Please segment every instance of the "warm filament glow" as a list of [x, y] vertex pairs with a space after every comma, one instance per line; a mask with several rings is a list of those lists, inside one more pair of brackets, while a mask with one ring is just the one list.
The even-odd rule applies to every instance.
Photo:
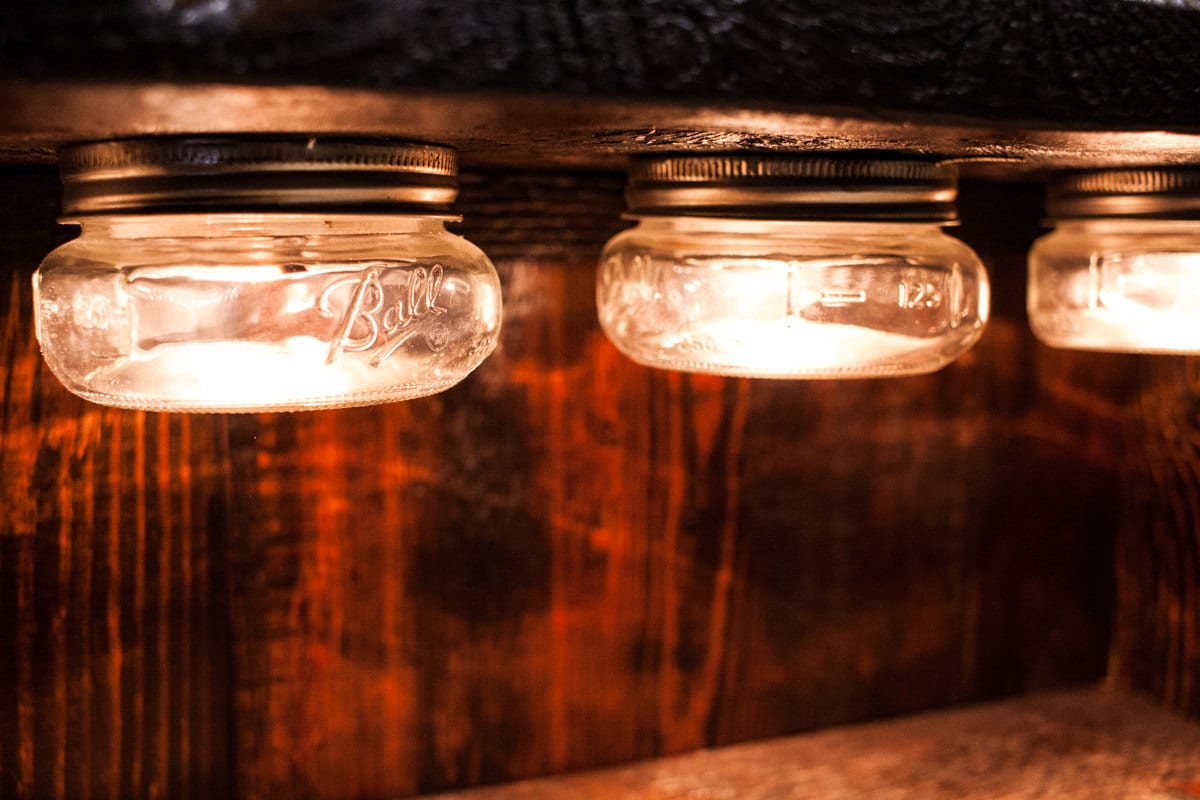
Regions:
[[[389, 389], [398, 385], [411, 384], [415, 395], [420, 388], [420, 376], [411, 369], [380, 369], [352, 359], [332, 366], [325, 361], [330, 344], [318, 338], [295, 336], [278, 343], [224, 341], [163, 344], [148, 351], [136, 350], [130, 358], [113, 367], [99, 369], [89, 376], [89, 383], [100, 395], [118, 392], [127, 385], [147, 385], [153, 388], [154, 403], [191, 410], [252, 410], [256, 408], [283, 408], [297, 404], [296, 398], [305, 398], [306, 404], [320, 403], [324, 398], [332, 405], [347, 394]], [[405, 361], [395, 360], [387, 364], [408, 367]]]
[[914, 337], [881, 332], [853, 325], [809, 321], [791, 318], [758, 322], [723, 321], [692, 326], [687, 333], [658, 343], [662, 358], [669, 360], [680, 369], [750, 376], [770, 376], [776, 374], [801, 374], [812, 371], [831, 373], [869, 369], [887, 373], [890, 364], [930, 345], [929, 341]]

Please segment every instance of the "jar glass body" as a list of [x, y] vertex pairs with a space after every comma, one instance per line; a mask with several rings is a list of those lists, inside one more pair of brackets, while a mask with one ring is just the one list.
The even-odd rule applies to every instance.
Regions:
[[68, 389], [94, 402], [128, 408], [171, 411], [264, 411], [363, 405], [414, 398], [447, 389], [471, 372], [495, 348], [501, 316], [500, 286], [494, 267], [477, 247], [445, 230], [442, 218], [261, 213], [83, 217], [81, 236], [50, 253], [34, 276], [36, 333], [48, 365]]
[[1027, 304], [1031, 327], [1041, 341], [1055, 347], [1123, 352], [1200, 353], [1200, 232], [1195, 221], [1113, 219], [1065, 222], [1035, 242], [1030, 252]]
[[989, 314], [989, 285], [985, 269], [971, 249], [930, 223], [794, 222], [668, 217], [643, 218], [637, 226], [611, 239], [602, 256], [597, 290], [600, 321], [609, 338], [630, 358], [647, 366], [735, 376], [779, 378], [830, 378], [913, 375], [938, 370], [971, 346], [981, 334]]

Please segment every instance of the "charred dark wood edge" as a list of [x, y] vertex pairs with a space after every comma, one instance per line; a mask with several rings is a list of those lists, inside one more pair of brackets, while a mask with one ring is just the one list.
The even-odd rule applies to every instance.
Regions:
[[1200, 124], [1200, 61], [1194, 43], [1200, 36], [1200, 11], [1192, 3], [1103, 0], [922, 0], [899, 4], [880, 0], [796, 3], [780, 0], [741, 4], [722, 0], [632, 0], [480, 3], [463, 0], [414, 0], [400, 4], [384, 0], [259, 0], [255, 2], [145, 2], [98, 0], [82, 5], [66, 0], [11, 5], [0, 28], [0, 74], [112, 80], [149, 77], [160, 80], [303, 83], [375, 88], [423, 87], [448, 91], [556, 92], [576, 96], [672, 97], [721, 102], [746, 100], [974, 115], [987, 120], [1025, 119], [1164, 127]]

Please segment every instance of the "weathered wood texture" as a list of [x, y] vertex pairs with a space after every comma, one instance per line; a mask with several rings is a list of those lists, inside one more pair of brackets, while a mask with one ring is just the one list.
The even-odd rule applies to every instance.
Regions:
[[579, 769], [1095, 679], [1104, 673], [1112, 606], [1112, 547], [1122, 502], [1123, 421], [1136, 386], [1138, 358], [1053, 352], [1035, 345], [1022, 318], [1023, 252], [1037, 229], [1039, 191], [1030, 185], [967, 187], [962, 233], [994, 268], [998, 314], [978, 347], [944, 372], [916, 379], [814, 383], [724, 380], [645, 370], [622, 358], [597, 329], [593, 303], [594, 257], [621, 210], [619, 175], [482, 173], [463, 181], [464, 232], [495, 256], [504, 281], [506, 322], [499, 351], [464, 384], [437, 397], [380, 407], [303, 414], [182, 417], [105, 410], [68, 396], [41, 364], [31, 332], [29, 275], [41, 254], [64, 235], [53, 226], [56, 180], [47, 169], [1, 172], [3, 301], [0, 550], [0, 791], [4, 797], [196, 797], [385, 798]]
[[1170, 715], [1137, 698], [1098, 691], [1084, 691], [1010, 701], [993, 705], [848, 728], [757, 744], [736, 746], [634, 765], [626, 768], [440, 796], [436, 800], [618, 800], [689, 800], [693, 798], [725, 797], [754, 800], [801, 797], [828, 800], [962, 800], [1020, 800], [1040, 798], [1063, 800], [1182, 800], [1200, 795], [1200, 725]]
[[803, 105], [944, 112], [1003, 120], [1054, 120], [1077, 126], [1096, 124], [1163, 127], [1200, 125], [1200, 10], [1191, 2], [1131, 2], [1120, 0], [923, 0], [898, 4], [887, 0], [766, 0], [750, 3], [727, 0], [652, 0], [479, 2], [475, 0], [371, 0], [141, 1], [137, 0], [47, 1], [7, 4], [0, 22], [0, 73], [91, 80], [137, 77], [177, 81], [256, 81], [373, 87], [403, 86], [455, 90], [504, 89], [525, 92], [752, 99]]
[[1170, 706], [1200, 717], [1200, 359], [1150, 359], [1142, 366], [1138, 394], [1131, 408], [1128, 427], [1127, 470], [1128, 502], [1117, 542], [1117, 568], [1118, 602], [1110, 670], [1117, 683], [1148, 691]]
[[31, 328], [30, 270], [39, 251], [72, 237], [53, 223], [59, 205], [51, 170], [6, 171], [0, 181], [0, 377], [4, 391], [0, 408], [0, 798], [230, 797], [233, 748], [233, 641], [230, 628], [230, 477], [225, 420], [112, 413], [69, 397], [41, 363]]

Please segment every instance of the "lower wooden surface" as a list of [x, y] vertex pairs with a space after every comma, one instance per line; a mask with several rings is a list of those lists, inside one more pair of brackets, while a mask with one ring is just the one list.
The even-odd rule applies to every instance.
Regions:
[[960, 233], [994, 270], [996, 316], [978, 347], [942, 373], [914, 379], [809, 383], [727, 380], [646, 370], [621, 357], [597, 329], [593, 299], [594, 256], [619, 224], [621, 178], [610, 174], [478, 173], [464, 179], [462, 231], [494, 256], [505, 286], [505, 326], [499, 350], [465, 383], [437, 397], [371, 408], [296, 414], [224, 416], [143, 414], [100, 408], [68, 395], [42, 365], [31, 328], [29, 276], [42, 254], [71, 233], [54, 225], [58, 188], [50, 170], [13, 169], [0, 174], [0, 356], [3, 360], [0, 451], [0, 796], [16, 798], [239, 797], [390, 798], [588, 768], [1097, 679], [1105, 672], [1113, 604], [1113, 540], [1123, 517], [1126, 426], [1143, 383], [1142, 358], [1049, 351], [1035, 344], [1023, 319], [1024, 255], [1040, 214], [1037, 186], [967, 187]]
[[1104, 691], [1078, 691], [848, 728], [792, 738], [707, 751], [606, 771], [438, 796], [437, 800], [691, 800], [698, 798], [737, 798], [741, 800], [779, 800], [783, 798], [821, 798], [825, 800], [960, 800], [1021, 800], [1044, 797], [1059, 800], [1178, 800], [1200, 796], [1200, 725], [1166, 713], [1143, 700]]

